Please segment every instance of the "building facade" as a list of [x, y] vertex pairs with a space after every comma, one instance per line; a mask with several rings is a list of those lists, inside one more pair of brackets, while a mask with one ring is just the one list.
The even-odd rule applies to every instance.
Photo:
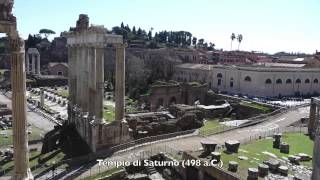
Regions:
[[230, 66], [216, 65], [194, 64], [179, 64], [176, 68], [174, 79], [178, 81], [184, 81], [188, 82], [193, 81], [197, 81], [203, 83], [208, 83], [209, 89], [224, 92], [231, 94], [239, 94], [253, 96], [270, 97], [289, 96], [312, 95], [320, 94], [320, 68], [293, 68], [277, 67], [245, 66]]
[[68, 64], [66, 63], [49, 63], [48, 65], [48, 69], [49, 75], [54, 75], [67, 77], [68, 75]]

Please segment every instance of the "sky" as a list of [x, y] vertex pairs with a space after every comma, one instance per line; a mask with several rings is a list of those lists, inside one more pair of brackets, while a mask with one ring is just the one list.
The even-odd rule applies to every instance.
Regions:
[[[41, 28], [53, 29], [57, 34], [54, 36], [59, 36], [60, 32], [67, 31], [70, 26], [75, 26], [79, 14], [89, 14], [91, 24], [103, 25], [109, 29], [115, 26], [119, 26], [123, 22], [131, 27], [133, 26], [140, 27], [146, 30], [153, 28], [153, 32], [165, 30], [170, 31], [175, 31], [182, 30], [190, 32], [199, 39], [204, 38], [208, 43], [213, 42], [218, 49], [231, 50], [231, 33], [239, 34], [243, 34], [243, 40], [240, 46], [240, 50], [257, 51], [272, 53], [281, 51], [313, 53], [320, 50], [320, 0], [15, 0], [14, 14], [17, 17], [19, 33], [25, 38], [30, 34], [37, 34]], [[233, 43], [233, 49], [238, 49], [238, 44], [235, 40]]]

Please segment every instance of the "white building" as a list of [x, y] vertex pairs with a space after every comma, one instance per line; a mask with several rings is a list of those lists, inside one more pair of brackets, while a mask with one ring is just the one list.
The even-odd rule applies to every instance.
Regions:
[[275, 97], [280, 95], [281, 96], [307, 95], [320, 94], [320, 68], [303, 68], [298, 65], [296, 67], [252, 66], [229, 66], [217, 65], [195, 64], [181, 64], [176, 66], [176, 72], [173, 78], [178, 81], [197, 81], [203, 83], [208, 83], [209, 88], [213, 90], [230, 93], [231, 94], [239, 94], [252, 96]]

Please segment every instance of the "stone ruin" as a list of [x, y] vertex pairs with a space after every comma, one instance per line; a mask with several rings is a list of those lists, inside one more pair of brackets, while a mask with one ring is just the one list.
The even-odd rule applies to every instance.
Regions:
[[127, 119], [129, 126], [133, 133], [133, 137], [137, 138], [141, 138], [149, 136], [155, 136], [155, 135], [171, 133], [182, 131], [195, 129], [200, 128], [203, 124], [203, 113], [197, 108], [193, 106], [175, 104], [175, 105], [170, 106], [169, 111], [153, 112], [140, 113], [130, 114], [127, 115]]
[[[122, 36], [117, 35], [107, 34], [107, 30], [102, 26], [89, 26], [89, 16], [81, 14], [75, 28], [70, 28], [70, 32], [65, 32], [64, 35], [67, 39], [69, 66], [69, 99], [68, 112], [69, 116], [68, 123], [73, 124], [82, 138], [89, 146], [94, 153], [98, 149], [126, 142], [130, 139], [128, 126], [124, 116], [124, 85], [125, 81], [124, 77], [125, 71], [125, 47]], [[104, 72], [104, 48], [108, 45], [113, 45], [116, 49], [116, 86], [115, 90], [116, 106], [115, 121], [111, 123], [106, 123], [103, 118]]]

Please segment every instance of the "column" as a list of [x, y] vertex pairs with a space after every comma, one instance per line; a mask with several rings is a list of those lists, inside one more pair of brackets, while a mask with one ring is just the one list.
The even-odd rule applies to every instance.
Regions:
[[314, 100], [313, 98], [311, 99], [310, 110], [309, 120], [308, 127], [308, 132], [311, 136], [313, 134], [316, 128], [315, 129], [316, 113], [316, 103], [315, 105]]
[[115, 96], [116, 101], [115, 114], [115, 120], [117, 121], [122, 121], [120, 120], [124, 119], [124, 113], [125, 89], [125, 45], [121, 44], [117, 44], [116, 47], [116, 69]]
[[29, 74], [30, 73], [29, 70], [29, 54], [27, 54], [26, 57], [26, 73]]
[[76, 104], [80, 107], [81, 107], [81, 103], [82, 93], [81, 95], [82, 88], [81, 75], [80, 77], [81, 73], [82, 61], [81, 55], [82, 57], [82, 47], [74, 47], [77, 48], [77, 55], [76, 62], [77, 60], [75, 72], [76, 74], [77, 83], [76, 90], [77, 88], [76, 99]]
[[95, 115], [97, 123], [101, 123], [104, 122], [103, 117], [103, 109], [104, 91], [104, 51], [103, 47], [97, 47], [96, 50], [96, 85], [95, 104]]
[[83, 65], [82, 72], [82, 89], [83, 87], [82, 96], [83, 101], [82, 106], [84, 112], [88, 112], [89, 110], [89, 90], [88, 81], [89, 81], [88, 77], [89, 71], [89, 62], [90, 58], [89, 55], [89, 49], [86, 45], [85, 47], [83, 47], [82, 61]]
[[44, 105], [44, 91], [42, 87], [40, 90], [40, 103], [41, 107], [44, 107], [45, 103]]
[[89, 87], [89, 112], [90, 116], [95, 116], [95, 95], [97, 91], [96, 82], [96, 62], [96, 50], [94, 47], [90, 47], [89, 50], [88, 54], [90, 58], [89, 59], [89, 85], [88, 83]]
[[28, 179], [32, 177], [31, 172], [29, 168], [28, 143], [27, 129], [26, 106], [26, 81], [25, 66], [24, 41], [17, 36], [10, 40], [10, 44], [12, 52], [11, 61], [11, 69], [12, 103], [13, 129], [13, 133], [14, 157], [14, 173], [12, 179], [17, 180], [24, 179]]
[[35, 55], [33, 54], [31, 55], [32, 59], [32, 72], [31, 70], [32, 74], [35, 74]]
[[40, 63], [40, 54], [35, 55], [37, 56], [37, 74], [40, 75], [41, 74], [41, 70], [40, 66], [41, 68]]

